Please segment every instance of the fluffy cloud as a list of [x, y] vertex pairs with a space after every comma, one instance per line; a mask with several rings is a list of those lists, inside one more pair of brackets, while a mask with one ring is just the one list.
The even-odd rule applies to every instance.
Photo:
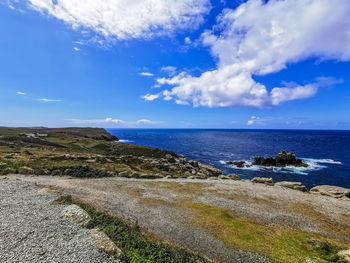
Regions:
[[141, 97], [146, 101], [152, 101], [159, 98], [160, 95], [158, 94], [147, 94]]
[[155, 35], [170, 34], [178, 29], [196, 28], [203, 20], [203, 15], [209, 12], [211, 6], [209, 0], [180, 0], [176, 1], [156, 0], [87, 0], [83, 1], [79, 0], [29, 0], [31, 8], [53, 16], [69, 24], [74, 28], [90, 29], [102, 35], [106, 38], [126, 39], [131, 38], [148, 38]]
[[231, 106], [247, 106], [260, 107], [276, 105], [286, 101], [311, 97], [316, 93], [318, 88], [326, 83], [318, 81], [304, 85], [300, 85], [276, 87], [270, 91], [263, 85], [253, 80], [253, 75], [264, 75], [276, 72], [286, 68], [289, 63], [295, 63], [301, 60], [312, 57], [322, 60], [330, 60], [345, 61], [350, 60], [350, 21], [348, 17], [350, 10], [350, 1], [346, 0], [271, 0], [267, 2], [259, 0], [249, 0], [234, 10], [226, 9], [218, 18], [218, 23], [211, 31], [207, 31], [202, 34], [202, 43], [209, 47], [213, 56], [218, 60], [217, 69], [203, 73], [198, 77], [194, 77], [184, 72], [171, 78], [162, 78], [157, 80], [158, 85], [169, 85], [173, 87], [163, 93], [165, 100], [173, 99], [180, 104], [191, 103], [195, 106], [224, 107]]

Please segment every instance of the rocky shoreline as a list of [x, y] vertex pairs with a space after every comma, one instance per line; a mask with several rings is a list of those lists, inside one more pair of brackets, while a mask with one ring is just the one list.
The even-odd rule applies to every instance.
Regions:
[[247, 164], [246, 161], [226, 161], [226, 164], [232, 165], [237, 167], [238, 168], [248, 168], [254, 165], [256, 166], [271, 167], [308, 167], [308, 164], [307, 164], [300, 159], [297, 159], [295, 153], [291, 152], [286, 152], [285, 150], [281, 150], [275, 157], [267, 157], [267, 158], [260, 156], [255, 156], [253, 161], [251, 165]]

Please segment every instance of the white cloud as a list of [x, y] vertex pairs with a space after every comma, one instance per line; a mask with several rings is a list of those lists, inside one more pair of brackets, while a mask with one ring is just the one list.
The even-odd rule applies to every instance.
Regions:
[[147, 94], [141, 97], [143, 98], [143, 99], [147, 101], [152, 101], [159, 98], [160, 95], [158, 94]]
[[125, 122], [123, 120], [110, 118], [108, 117], [109, 118], [101, 119], [84, 120], [80, 119], [67, 119], [67, 121], [77, 124], [90, 124], [94, 125], [103, 124], [121, 124]]
[[16, 94], [21, 95], [25, 95], [27, 94], [21, 91], [17, 91]]
[[170, 76], [172, 76], [176, 74], [177, 68], [173, 66], [165, 66], [161, 68], [161, 71], [166, 73]]
[[266, 122], [273, 120], [274, 119], [270, 117], [260, 118], [262, 117], [252, 116], [251, 117], [248, 121], [247, 124], [248, 126], [257, 125], [261, 125], [265, 123]]
[[211, 7], [209, 0], [179, 0], [175, 1], [157, 0], [82, 0], [61, 0], [57, 1], [47, 0], [29, 0], [31, 7], [39, 12], [53, 16], [69, 24], [75, 29], [81, 28], [82, 30], [89, 29], [94, 31], [106, 38], [125, 39], [132, 38], [148, 38], [157, 35], [161, 35], [170, 34], [177, 30], [190, 29], [197, 28], [203, 21], [203, 16], [208, 13]]
[[190, 38], [191, 37], [185, 37], [184, 41], [186, 45], [187, 44], [191, 44], [192, 42]]
[[138, 74], [142, 76], [152, 77], [154, 74], [149, 72], [142, 72]]
[[157, 122], [146, 119], [141, 119], [135, 122], [138, 124], [156, 124], [160, 122]]
[[136, 127], [144, 127], [153, 126], [161, 123], [161, 122], [149, 120], [147, 119], [142, 119], [135, 121], [126, 121], [119, 119], [112, 118], [108, 117], [109, 118], [101, 119], [92, 119], [88, 120], [82, 119], [65, 119], [70, 123], [72, 123], [76, 125], [82, 125], [80, 126], [88, 125], [99, 126], [103, 127], [114, 126], [122, 128], [131, 127], [129, 128]]
[[39, 101], [47, 103], [50, 102], [60, 102], [63, 100], [53, 99], [45, 98], [41, 98], [37, 100], [39, 100]]
[[250, 0], [240, 5], [236, 10], [226, 9], [218, 18], [218, 23], [211, 31], [207, 31], [202, 34], [202, 43], [210, 48], [212, 55], [218, 60], [217, 69], [202, 73], [198, 78], [183, 72], [171, 78], [161, 78], [157, 80], [158, 85], [169, 85], [173, 87], [163, 93], [165, 99], [191, 103], [195, 106], [224, 107], [231, 106], [245, 106], [262, 107], [281, 104], [286, 101], [311, 97], [316, 93], [318, 88], [327, 84], [319, 80], [302, 85], [276, 87], [269, 91], [266, 86], [253, 80], [253, 75], [266, 75], [287, 68], [288, 64], [297, 62], [307, 58], [318, 58], [322, 60], [350, 61], [350, 0], [286, 0], [282, 1], [272, 0], [267, 2], [259, 0]]
[[76, 51], [80, 51], [80, 48], [76, 47], [73, 47], [73, 50]]

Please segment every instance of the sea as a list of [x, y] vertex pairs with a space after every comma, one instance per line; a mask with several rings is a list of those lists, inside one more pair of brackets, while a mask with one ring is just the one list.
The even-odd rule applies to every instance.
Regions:
[[[282, 181], [296, 181], [301, 182], [309, 188], [318, 185], [332, 185], [350, 188], [350, 131], [301, 130], [258, 130], [226, 129], [106, 129], [112, 134], [118, 137], [122, 143], [144, 145], [169, 150], [185, 155], [188, 160], [195, 160], [205, 164], [214, 166], [222, 170], [224, 174], [237, 174], [243, 179], [250, 179], [257, 176], [262, 177], [272, 177], [275, 182]], [[303, 159], [310, 167], [304, 168], [300, 167], [270, 168], [255, 166], [247, 168], [237, 168], [225, 163], [227, 161], [238, 161], [243, 160], [251, 164], [255, 156], [273, 157], [282, 149], [296, 154], [297, 158]]]

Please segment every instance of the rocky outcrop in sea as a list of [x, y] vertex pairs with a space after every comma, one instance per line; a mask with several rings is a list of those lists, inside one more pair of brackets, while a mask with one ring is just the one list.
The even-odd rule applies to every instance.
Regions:
[[284, 167], [288, 166], [301, 167], [308, 167], [308, 163], [307, 165], [302, 159], [297, 159], [295, 153], [291, 152], [286, 152], [285, 150], [281, 150], [275, 157], [276, 158], [271, 157], [267, 157], [267, 158], [260, 156], [255, 156], [253, 161], [251, 165], [250, 165], [245, 161], [227, 161], [226, 164], [232, 165], [237, 167], [238, 168], [242, 168], [249, 167], [252, 165], [262, 166], [269, 167]]

